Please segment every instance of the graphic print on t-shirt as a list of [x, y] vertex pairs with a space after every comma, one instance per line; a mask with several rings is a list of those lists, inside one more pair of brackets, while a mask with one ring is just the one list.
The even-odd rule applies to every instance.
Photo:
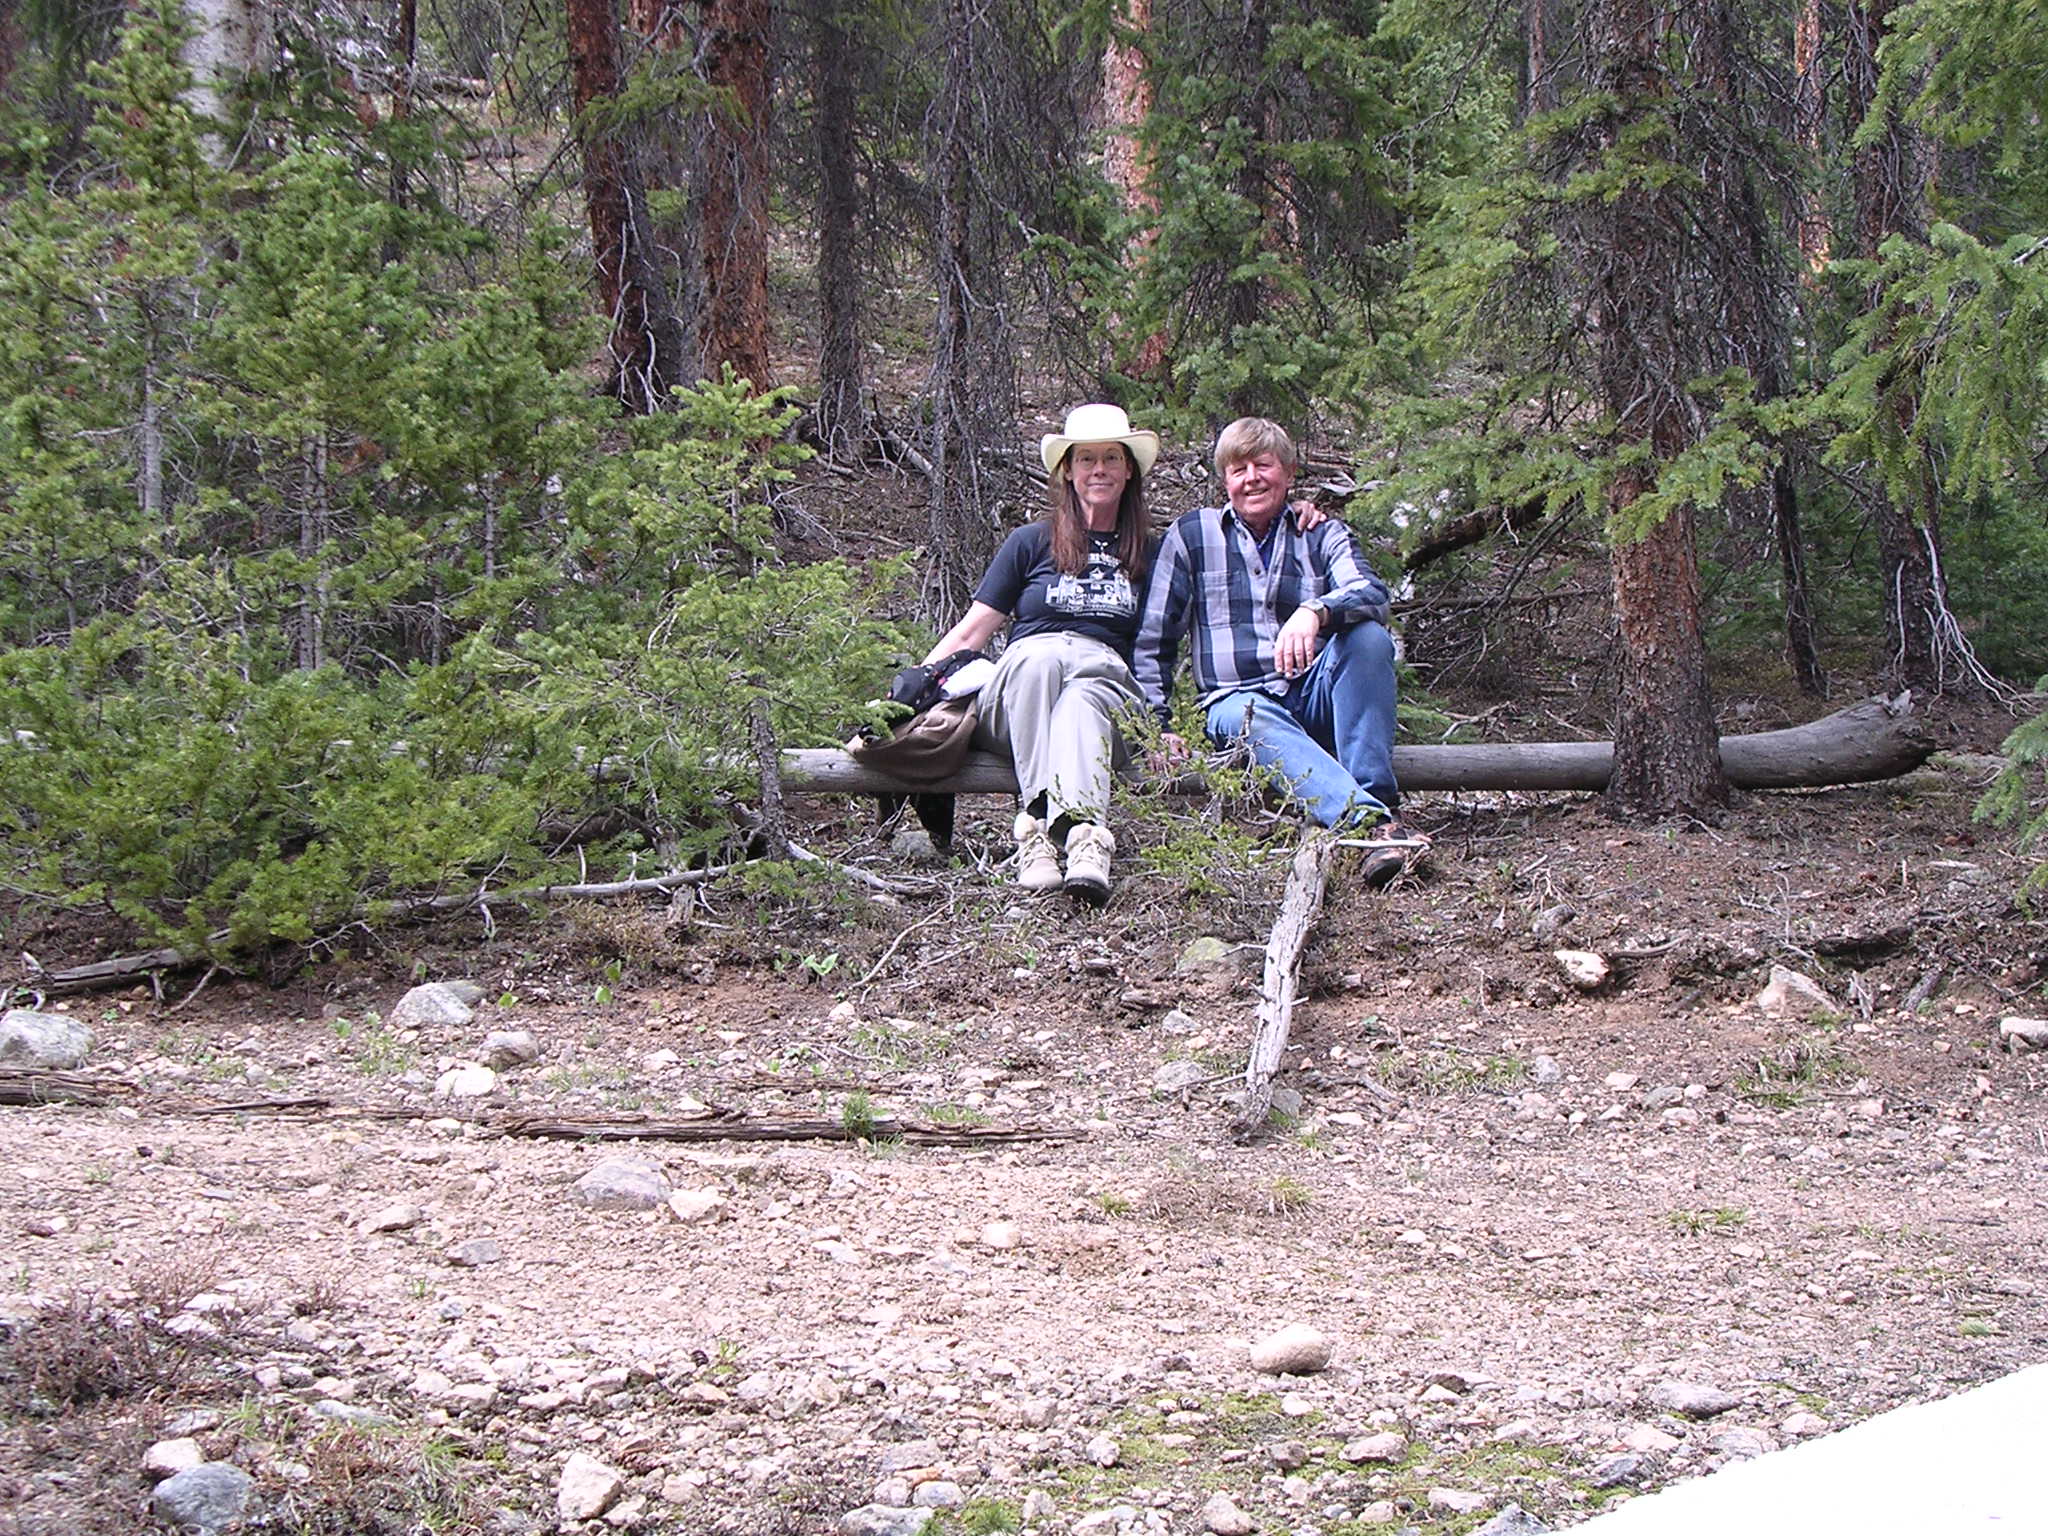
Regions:
[[1067, 615], [1129, 619], [1136, 614], [1136, 597], [1133, 587], [1116, 556], [1107, 550], [1095, 549], [1089, 553], [1086, 569], [1080, 573], [1059, 575], [1046, 586], [1045, 600], [1048, 608]]

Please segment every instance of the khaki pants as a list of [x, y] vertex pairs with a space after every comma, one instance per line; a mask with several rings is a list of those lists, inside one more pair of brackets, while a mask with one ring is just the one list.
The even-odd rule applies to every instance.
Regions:
[[999, 660], [995, 674], [979, 695], [976, 745], [1010, 754], [1020, 786], [1020, 803], [1029, 809], [1042, 794], [1047, 800], [1046, 820], [1101, 821], [1107, 817], [1110, 774], [1125, 756], [1113, 722], [1120, 711], [1138, 704], [1139, 694], [1127, 664], [1111, 646], [1080, 634], [1043, 633], [1010, 643]]

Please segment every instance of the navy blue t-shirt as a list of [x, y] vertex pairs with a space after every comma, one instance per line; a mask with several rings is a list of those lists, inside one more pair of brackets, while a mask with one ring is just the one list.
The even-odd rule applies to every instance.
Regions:
[[1132, 581], [1115, 552], [1116, 535], [1091, 533], [1087, 566], [1079, 573], [1061, 573], [1052, 560], [1049, 526], [1039, 520], [1014, 530], [994, 557], [973, 598], [1013, 617], [1012, 640], [1047, 632], [1078, 632], [1110, 645], [1129, 661], [1138, 625], [1143, 586]]

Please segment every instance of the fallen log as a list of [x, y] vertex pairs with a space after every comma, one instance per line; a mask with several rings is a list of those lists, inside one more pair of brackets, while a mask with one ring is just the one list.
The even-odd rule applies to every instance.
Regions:
[[[1903, 774], [1923, 763], [1935, 748], [1923, 722], [1912, 716], [1910, 693], [1893, 698], [1872, 697], [1815, 721], [1779, 730], [1721, 737], [1719, 750], [1731, 786], [1745, 790], [1809, 788], [1883, 780]], [[1597, 792], [1605, 788], [1612, 771], [1612, 743], [1598, 741], [1463, 745], [1405, 745], [1394, 748], [1394, 770], [1404, 791], [1504, 790]], [[957, 775], [940, 785], [910, 785], [881, 774], [836, 749], [794, 749], [782, 753], [783, 789], [800, 793], [905, 794], [926, 791], [1015, 795], [1017, 783], [1008, 760], [976, 751]], [[1200, 775], [1183, 775], [1174, 788], [1201, 793]]]

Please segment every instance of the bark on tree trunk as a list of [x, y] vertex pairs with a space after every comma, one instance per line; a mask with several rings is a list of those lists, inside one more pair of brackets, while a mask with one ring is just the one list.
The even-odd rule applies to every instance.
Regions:
[[[1115, 191], [1135, 231], [1125, 256], [1134, 271], [1144, 268], [1157, 237], [1159, 203], [1142, 137], [1153, 106], [1154, 95], [1142, 43], [1151, 29], [1151, 0], [1123, 0], [1103, 53], [1100, 105], [1104, 131], [1103, 174]], [[1167, 336], [1156, 330], [1137, 340], [1122, 366], [1134, 377], [1153, 378], [1162, 372], [1167, 359]], [[1112, 330], [1124, 329], [1122, 317], [1112, 317]]]
[[670, 388], [693, 377], [687, 343], [652, 247], [639, 168], [625, 136], [615, 124], [598, 122], [594, 109], [616, 100], [622, 81], [618, 29], [612, 0], [568, 0], [568, 29], [576, 132], [582, 152], [586, 208], [591, 229], [598, 299], [610, 322], [611, 373], [605, 389], [629, 410], [642, 415], [665, 406]]
[[702, 55], [705, 78], [724, 97], [709, 115], [705, 151], [703, 212], [700, 232], [705, 311], [702, 350], [707, 374], [715, 379], [726, 364], [758, 391], [768, 388], [767, 258], [768, 254], [767, 181], [768, 114], [770, 109], [769, 0], [715, 0], [708, 10]]
[[966, 0], [948, 0], [945, 66], [937, 115], [938, 143], [933, 157], [938, 198], [936, 265], [938, 309], [932, 383], [930, 535], [923, 572], [919, 614], [943, 628], [963, 608], [987, 560], [994, 530], [982, 484], [989, 379], [977, 378], [977, 355], [986, 350], [975, 333], [981, 318], [976, 290], [982, 276], [977, 263], [969, 152], [974, 129], [972, 90], [978, 64], [974, 24]]
[[869, 435], [867, 396], [860, 347], [860, 259], [858, 246], [859, 192], [855, 155], [856, 99], [852, 39], [839, 22], [834, 0], [818, 0], [813, 35], [820, 177], [819, 204], [820, 396], [817, 411], [818, 436], [828, 457], [851, 460]]
[[1521, 119], [1554, 111], [1558, 105], [1558, 92], [1554, 69], [1553, 52], [1557, 0], [1523, 0], [1520, 19], [1522, 38], [1520, 60], [1521, 74], [1518, 93]]
[[[229, 96], [241, 80], [263, 71], [270, 52], [269, 13], [262, 0], [183, 0], [191, 31], [182, 51], [193, 79], [186, 100], [196, 115], [217, 122], [227, 121]], [[229, 147], [217, 135], [207, 135], [206, 152], [216, 164], [224, 162]]]
[[[1701, 594], [1691, 506], [1677, 505], [1646, 529], [1631, 509], [1654, 485], [1654, 468], [1623, 468], [1610, 487], [1608, 512], [1614, 534], [1613, 573], [1620, 656], [1614, 764], [1606, 796], [1612, 809], [1629, 816], [1698, 815], [1726, 805], [1730, 792], [1718, 757], [1701, 616]], [[1594, 295], [1599, 387], [1622, 444], [1647, 445], [1654, 466], [1674, 459], [1695, 434], [1684, 384], [1691, 371], [1671, 313], [1688, 284], [1700, 281], [1684, 258], [1685, 211], [1670, 183], [1646, 177], [1606, 200], [1592, 216], [1598, 275]], [[1619, 103], [1602, 145], [1611, 152], [1630, 130], [1664, 109], [1668, 85], [1663, 58], [1668, 17], [1646, 0], [1604, 0], [1597, 10], [1595, 37], [1601, 82]]]
[[1826, 113], [1825, 64], [1823, 53], [1822, 0], [1801, 0], [1795, 24], [1793, 53], [1795, 76], [1793, 115], [1794, 138], [1805, 155], [1795, 238], [1808, 274], [1818, 274], [1829, 262], [1831, 234], [1821, 183], [1822, 129]]
[[[1904, 366], [1889, 379], [1879, 409], [1889, 412], [1900, 442], [1919, 459], [1914, 484], [1905, 496], [1894, 487], [1878, 487], [1875, 506], [1889, 650], [1888, 673], [1893, 682], [1930, 694], [1980, 689], [1984, 674], [1948, 606], [1941, 553], [1939, 480], [1926, 445], [1913, 446], [1918, 394], [1925, 381], [1916, 367]], [[1918, 242], [1925, 240], [1932, 188], [1932, 160], [1922, 136], [1893, 112], [1886, 117], [1881, 131], [1856, 151], [1853, 164], [1858, 255], [1873, 260], [1886, 240], [1897, 235]], [[1878, 53], [1899, 0], [1875, 0], [1849, 7], [1844, 77], [1852, 115], [1861, 121], [1875, 108], [1880, 70]], [[1884, 296], [1874, 288], [1867, 300], [1874, 307]]]

